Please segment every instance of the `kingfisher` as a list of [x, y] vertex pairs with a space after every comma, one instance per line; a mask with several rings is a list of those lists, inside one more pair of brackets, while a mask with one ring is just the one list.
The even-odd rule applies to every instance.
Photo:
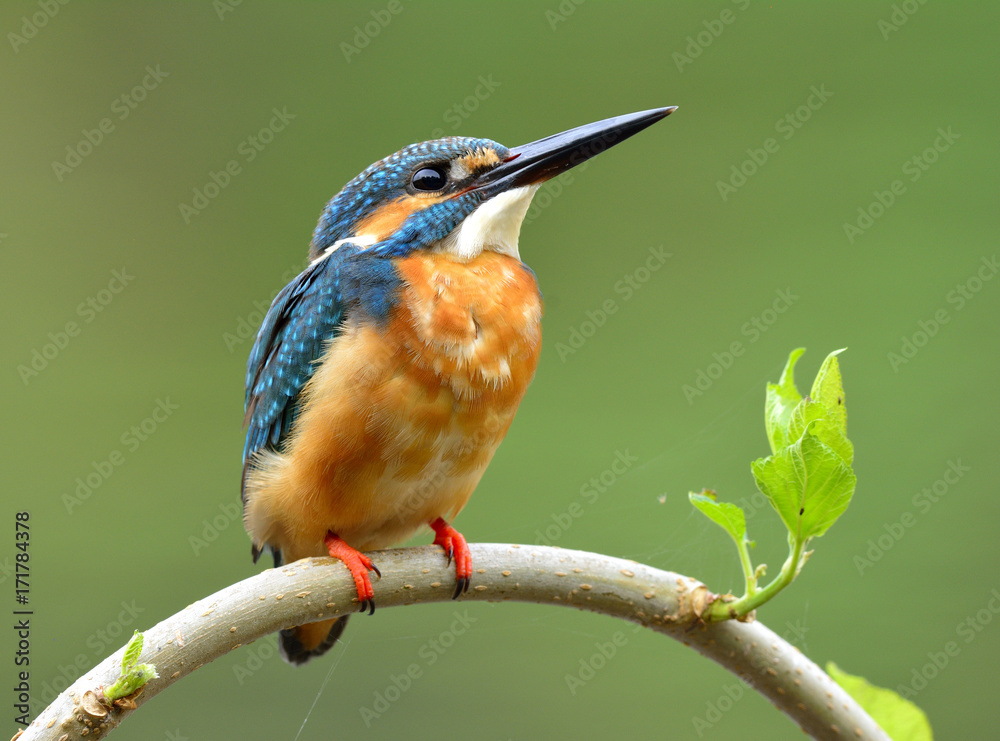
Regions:
[[[366, 552], [397, 544], [428, 524], [456, 572], [455, 599], [468, 589], [473, 571], [468, 541], [451, 524], [467, 502], [506, 433], [535, 372], [540, 352], [542, 303], [536, 277], [519, 255], [519, 230], [536, 191], [545, 182], [661, 120], [676, 109], [675, 105], [606, 119], [510, 149], [486, 138], [451, 137], [410, 145], [368, 167], [344, 187], [324, 208], [311, 241], [308, 267], [278, 293], [265, 316], [247, 361], [242, 502], [254, 563], [266, 548], [277, 567], [305, 557], [328, 555], [343, 562], [353, 578], [361, 611], [374, 612], [375, 597], [370, 574], [382, 575]], [[342, 634], [348, 616], [285, 629], [279, 633], [280, 654], [291, 664], [301, 664], [326, 652]]]

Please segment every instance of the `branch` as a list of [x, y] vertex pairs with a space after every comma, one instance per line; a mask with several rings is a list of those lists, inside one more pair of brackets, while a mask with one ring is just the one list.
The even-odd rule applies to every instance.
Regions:
[[[731, 621], [706, 624], [700, 618], [718, 597], [694, 579], [625, 560], [587, 552], [539, 546], [473, 544], [473, 587], [461, 600], [528, 602], [569, 606], [624, 619], [679, 640], [742, 678], [815, 738], [889, 741], [888, 736], [828, 675], [795, 648], [760, 623]], [[195, 603], [146, 631], [141, 661], [155, 664], [160, 677], [147, 683], [127, 706], [106, 710], [89, 693], [111, 684], [119, 675], [124, 648], [110, 656], [68, 688], [34, 720], [18, 741], [100, 739], [135, 709], [189, 673], [224, 654], [283, 628], [355, 612], [357, 605], [353, 580], [341, 563], [328, 558], [309, 558], [250, 577]], [[384, 576], [375, 585], [379, 609], [418, 603], [449, 601], [453, 593], [454, 568], [447, 565], [440, 548], [428, 547], [380, 551], [375, 556]]]

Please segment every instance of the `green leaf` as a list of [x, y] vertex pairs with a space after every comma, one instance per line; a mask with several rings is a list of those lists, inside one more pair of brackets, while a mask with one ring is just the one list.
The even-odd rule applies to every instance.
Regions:
[[118, 699], [131, 695], [137, 691], [149, 681], [159, 677], [154, 665], [145, 663], [133, 666], [110, 686], [103, 690], [104, 694], [108, 701], [113, 702]]
[[804, 398], [793, 410], [789, 421], [788, 434], [789, 440], [794, 442], [802, 437], [807, 430], [832, 449], [849, 465], [853, 462], [853, 445], [847, 438], [836, 415], [824, 404], [810, 398]]
[[869, 714], [890, 737], [896, 741], [932, 741], [932, 730], [926, 715], [918, 706], [903, 698], [893, 691], [870, 684], [865, 678], [848, 674], [844, 672], [832, 662], [827, 662], [826, 672]]
[[846, 428], [847, 420], [843, 385], [837, 356], [845, 350], [841, 349], [829, 354], [823, 363], [814, 381], [810, 394], [812, 399], [821, 403], [830, 410], [831, 419], [835, 422], [841, 433], [846, 436]]
[[804, 543], [811, 538], [822, 536], [848, 507], [856, 485], [855, 474], [839, 454], [807, 430], [802, 438], [770, 457], [753, 461], [752, 471], [758, 487], [767, 497], [784, 522], [792, 537], [799, 543]]
[[729, 533], [738, 545], [746, 539], [746, 527], [745, 514], [739, 506], [726, 502], [717, 502], [715, 493], [704, 489], [702, 493], [689, 493], [689, 501], [705, 515]]
[[147, 683], [150, 679], [159, 678], [154, 664], [137, 664], [143, 646], [144, 638], [142, 633], [135, 631], [125, 648], [122, 660], [122, 675], [111, 685], [104, 689], [104, 695], [110, 702], [132, 694]]
[[827, 408], [821, 403], [807, 397], [801, 400], [794, 408], [789, 416], [787, 429], [790, 442], [795, 442], [802, 437], [811, 423], [826, 418], [829, 414]]
[[143, 634], [136, 630], [125, 649], [122, 660], [122, 672], [127, 673], [137, 662], [142, 650], [144, 639]]
[[788, 425], [792, 412], [802, 398], [794, 383], [794, 366], [806, 349], [798, 348], [790, 353], [787, 363], [777, 384], [768, 384], [766, 389], [765, 412], [765, 425], [772, 452], [775, 453], [795, 440], [788, 437]]

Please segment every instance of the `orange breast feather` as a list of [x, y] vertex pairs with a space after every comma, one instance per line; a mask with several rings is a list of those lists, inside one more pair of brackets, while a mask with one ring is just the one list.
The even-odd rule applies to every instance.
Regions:
[[250, 481], [247, 520], [255, 541], [282, 548], [286, 562], [308, 555], [326, 555], [322, 540], [329, 529], [361, 551], [397, 543], [438, 516], [450, 521], [466, 503], [505, 433], [535, 371], [540, 347], [541, 306], [535, 277], [517, 259], [487, 251], [470, 262], [459, 262], [446, 255], [423, 252], [396, 262], [403, 281], [399, 303], [384, 328], [363, 317], [352, 317], [332, 344], [303, 391], [304, 402], [291, 437], [281, 453], [266, 453]]

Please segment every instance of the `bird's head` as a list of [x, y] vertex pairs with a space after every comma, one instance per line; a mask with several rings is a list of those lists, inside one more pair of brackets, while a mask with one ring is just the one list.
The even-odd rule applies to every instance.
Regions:
[[510, 149], [488, 139], [452, 137], [413, 144], [368, 167], [341, 190], [326, 207], [314, 232], [310, 260], [318, 259], [346, 242], [387, 255], [404, 255], [417, 248], [447, 251], [459, 259], [471, 259], [487, 249], [518, 257], [518, 232], [534, 194], [543, 182], [581, 163], [672, 113], [677, 107], [667, 107], [606, 119]]

